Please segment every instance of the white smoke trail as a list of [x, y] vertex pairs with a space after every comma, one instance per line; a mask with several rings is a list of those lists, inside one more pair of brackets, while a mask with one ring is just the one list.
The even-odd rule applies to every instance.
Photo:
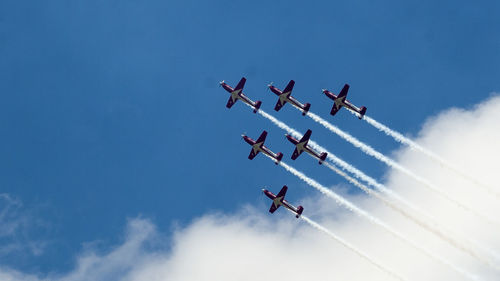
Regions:
[[[431, 215], [423, 211], [394, 192], [384, 186], [352, 165], [341, 159], [334, 154], [318, 144], [311, 140], [308, 143], [312, 148], [318, 151], [327, 153], [327, 158], [349, 172], [353, 173], [356, 177], [366, 182], [377, 189], [378, 191], [388, 195], [397, 200], [403, 203], [414, 210], [425, 215], [430, 218], [434, 218]], [[263, 111], [259, 110], [260, 114], [267, 119], [296, 138], [300, 139], [303, 135], [296, 130], [290, 127], [283, 122], [277, 119], [271, 115]]]
[[[354, 174], [358, 178], [373, 186], [380, 192], [385, 194], [409, 207], [415, 212], [424, 217], [434, 225], [434, 227], [429, 226], [416, 218], [413, 217], [414, 221], [421, 226], [426, 228], [437, 235], [448, 240], [448, 242], [454, 244], [471, 255], [472, 250], [466, 250], [451, 238], [443, 237], [443, 234], [439, 230], [435, 218], [389, 189], [361, 171], [352, 165], [339, 158], [315, 142], [310, 140], [308, 144], [313, 148], [321, 152], [327, 152], [327, 158], [340, 166], [344, 169]], [[263, 111], [259, 110], [260, 114], [267, 119], [296, 138], [300, 139], [303, 135], [296, 130], [290, 127], [283, 122], [277, 119], [271, 115]], [[387, 200], [375, 192], [363, 185], [362, 185], [346, 174], [325, 162], [329, 168], [340, 175], [353, 184], [359, 187], [369, 194], [374, 193], [377, 197], [385, 202], [387, 202]], [[498, 259], [498, 255], [479, 243], [466, 238], [467, 244], [471, 244], [492, 256], [496, 259]], [[480, 258], [482, 262], [498, 269], [491, 261]], [[399, 208], [405, 217], [409, 218], [409, 216], [406, 212]], [[453, 233], [452, 231], [446, 230], [447, 233]], [[392, 203], [388, 202], [388, 204], [394, 205]], [[448, 235], [451, 236], [458, 236], [456, 235]], [[398, 208], [395, 205], [394, 208]], [[472, 254], [475, 256], [478, 254]]]
[[442, 197], [453, 203], [459, 207], [491, 223], [500, 224], [499, 222], [485, 214], [482, 214], [474, 210], [458, 201], [451, 196], [423, 178], [415, 174], [388, 157], [377, 151], [370, 146], [364, 143], [325, 120], [312, 112], [308, 112], [307, 115], [312, 119], [325, 127], [332, 132], [338, 135], [355, 146], [368, 155], [372, 156], [391, 167], [400, 171], [422, 184], [430, 190], [438, 194]]
[[[327, 196], [335, 200], [340, 205], [348, 209], [371, 222], [381, 227], [397, 238], [407, 243], [417, 250], [429, 257], [447, 266], [464, 277], [471, 280], [479, 280], [477, 276], [471, 274], [458, 266], [443, 258], [418, 245], [401, 234], [379, 219], [371, 215], [358, 207], [346, 199], [320, 184], [294, 168], [281, 161], [279, 164], [289, 172], [296, 176], [311, 186], [315, 188]], [[274, 161], [269, 155], [268, 157]]]
[[401, 280], [406, 280], [389, 269], [378, 263], [366, 254], [335, 234], [319, 224], [305, 216], [302, 215], [301, 218], [313, 227], [325, 233], [335, 240], [354, 252], [361, 257], [369, 262], [376, 267], [390, 275], [396, 279]]
[[[485, 184], [472, 177], [438, 155], [427, 149], [421, 146], [410, 139], [382, 124], [370, 117], [365, 115], [363, 119], [368, 123], [379, 130], [390, 136], [395, 140], [412, 148], [421, 152], [432, 159], [466, 179], [472, 182], [476, 185], [482, 188], [486, 191], [500, 199], [500, 194]], [[358, 114], [350, 110], [348, 111], [356, 115]]]
[[440, 231], [436, 225], [431, 225], [427, 222], [416, 217], [412, 215], [403, 209], [394, 204], [382, 196], [377, 192], [369, 188], [348, 175], [336, 167], [324, 162], [323, 165], [336, 173], [344, 178], [349, 182], [359, 188], [367, 194], [380, 200], [388, 207], [399, 213], [416, 224], [439, 237], [450, 244], [452, 246], [468, 254], [479, 261], [488, 266], [496, 270], [500, 270], [500, 268], [497, 266], [489, 259], [484, 257], [477, 253], [472, 249], [455, 240], [451, 236]]

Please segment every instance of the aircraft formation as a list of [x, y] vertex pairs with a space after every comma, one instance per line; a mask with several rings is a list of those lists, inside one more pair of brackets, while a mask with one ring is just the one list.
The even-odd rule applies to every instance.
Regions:
[[[254, 111], [287, 133], [285, 138], [295, 146], [290, 158], [295, 161], [304, 151], [321, 164], [370, 196], [379, 200], [387, 207], [400, 214], [423, 229], [439, 238], [444, 242], [479, 262], [490, 269], [500, 272], [500, 255], [490, 251], [472, 239], [462, 238], [444, 225], [428, 215], [426, 211], [420, 208], [385, 186], [311, 140], [312, 131], [308, 129], [304, 135], [261, 109], [262, 101], [251, 101], [243, 92], [246, 80], [243, 76], [234, 89], [223, 81], [219, 83], [230, 95], [226, 107], [231, 108], [239, 99]], [[300, 102], [291, 95], [296, 81], [290, 80], [283, 91], [269, 83], [269, 90], [279, 97], [273, 110], [278, 111], [288, 103], [299, 110], [303, 116], [307, 116], [314, 121], [359, 149], [367, 155], [371, 156], [412, 179], [433, 193], [490, 226], [499, 226], [500, 222], [488, 213], [472, 208], [451, 194], [442, 190], [440, 186], [433, 183], [368, 145], [309, 110], [312, 104]], [[248, 157], [251, 161], [261, 152], [275, 163], [336, 202], [343, 207], [385, 230], [396, 238], [438, 263], [447, 267], [468, 280], [478, 280], [475, 274], [440, 255], [405, 235], [337, 193], [292, 167], [283, 161], [284, 154], [280, 151], [276, 153], [264, 145], [268, 133], [264, 130], [256, 140], [242, 134], [243, 139], [252, 147]], [[491, 187], [472, 177], [465, 171], [459, 169], [451, 163], [399, 133], [365, 115], [367, 110], [365, 106], [358, 107], [346, 99], [350, 85], [345, 84], [338, 95], [327, 89], [321, 91], [333, 102], [330, 114], [335, 116], [342, 107], [395, 140], [417, 150], [479, 188], [500, 199], [500, 194]], [[284, 199], [289, 188], [285, 185], [276, 195], [267, 189], [261, 191], [273, 202], [268, 212], [273, 213], [281, 206], [312, 226], [325, 233], [386, 273], [399, 280], [406, 280], [394, 272], [324, 227], [303, 215], [304, 207], [296, 207]]]
[[[280, 90], [271, 83], [267, 86], [271, 91], [279, 97], [274, 109], [275, 111], [279, 111], [287, 102], [301, 111], [303, 116], [307, 115], [311, 106], [310, 102], [303, 104], [291, 96], [295, 82], [294, 80], [290, 80], [284, 90]], [[299, 141], [290, 134], [286, 134], [286, 138], [295, 146], [291, 159], [296, 160], [304, 151], [316, 159], [317, 159], [320, 165], [327, 159], [327, 152], [317, 152], [308, 145], [312, 132], [309, 128]], [[334, 102], [330, 113], [333, 117], [343, 106], [357, 113], [360, 120], [365, 114], [367, 109], [365, 106], [357, 107], [346, 99], [347, 94], [350, 86], [346, 83], [338, 95], [336, 95], [329, 90], [323, 89], [323, 93]], [[253, 112], [257, 113], [261, 106], [262, 102], [258, 100], [254, 102], [242, 92], [246, 82], [246, 78], [242, 77], [235, 88], [231, 87], [224, 81], [220, 81], [220, 86], [230, 93], [230, 97], [226, 105], [227, 108], [231, 108], [238, 100], [240, 100], [253, 108]], [[268, 133], [264, 130], [256, 141], [244, 134], [242, 136], [243, 140], [253, 147], [252, 148], [248, 157], [251, 161], [260, 152], [272, 159], [277, 166], [283, 158], [283, 152], [275, 153], [265, 146], [264, 143]], [[271, 213], [281, 206], [283, 206], [293, 212], [298, 219], [304, 210], [303, 206], [295, 207], [284, 199], [288, 188], [285, 184], [277, 195], [265, 189], [262, 190], [265, 195], [270, 198], [273, 202], [269, 211]]]

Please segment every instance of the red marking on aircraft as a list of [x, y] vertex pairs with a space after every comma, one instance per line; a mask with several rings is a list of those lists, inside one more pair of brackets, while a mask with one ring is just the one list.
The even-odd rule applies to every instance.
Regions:
[[277, 165], [281, 160], [283, 156], [284, 155], [280, 152], [276, 153], [278, 154], [273, 153], [270, 149], [263, 145], [267, 136], [267, 132], [264, 130], [256, 141], [249, 137], [245, 135], [242, 135], [243, 139], [249, 144], [252, 146], [252, 150], [250, 151], [250, 155], [247, 157], [251, 160], [260, 152], [261, 152], [269, 156], [275, 160], [275, 164]]
[[315, 158], [319, 160], [319, 162], [320, 166], [324, 160], [325, 161], [327, 154], [326, 152], [319, 154], [313, 150], [308, 146], [308, 142], [312, 133], [313, 132], [309, 129], [300, 140], [295, 139], [295, 138], [288, 134], [286, 134], [286, 138], [296, 146], [296, 147], [292, 155], [291, 159], [294, 160], [304, 151], [305, 151], [309, 154]]
[[280, 191], [277, 195], [276, 195], [269, 191], [265, 189], [262, 189], [263, 193], [272, 200], [273, 200], [273, 202], [269, 210], [270, 213], [274, 213], [280, 206], [283, 206], [288, 209], [295, 213], [297, 219], [301, 215], [304, 209], [302, 206], [295, 207], [288, 202], [289, 201], [284, 200], [287, 190], [287, 186], [285, 185]]
[[366, 112], [367, 108], [363, 105], [360, 109], [354, 105], [347, 100], [346, 99], [347, 93], [349, 89], [349, 85], [345, 84], [338, 96], [329, 91], [325, 89], [323, 89], [323, 93], [328, 97], [334, 101], [334, 103], [332, 109], [330, 113], [332, 115], [334, 115], [344, 106], [358, 113], [359, 114], [358, 119], [362, 119]]
[[311, 104], [309, 103], [302, 104], [293, 97], [292, 98], [291, 93], [293, 89], [295, 83], [294, 80], [290, 80], [290, 81], [283, 91], [282, 91], [271, 84], [268, 85], [269, 89], [274, 93], [279, 96], [279, 98], [275, 107], [275, 111], [278, 111], [288, 102], [302, 111], [302, 115], [306, 115], [310, 108]]
[[260, 107], [262, 103], [263, 102], [259, 101], [254, 102], [248, 98], [248, 97], [243, 94], [243, 88], [245, 84], [246, 80], [247, 79], [243, 76], [237, 85], [234, 89], [223, 81], [220, 82], [220, 86], [222, 86], [225, 90], [231, 94], [231, 95], [226, 105], [227, 108], [231, 108], [233, 105], [238, 99], [241, 100], [247, 104], [254, 108], [253, 112], [256, 113]]

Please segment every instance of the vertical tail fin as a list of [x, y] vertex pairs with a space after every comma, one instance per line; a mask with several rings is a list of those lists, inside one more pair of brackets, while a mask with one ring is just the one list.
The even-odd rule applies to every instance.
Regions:
[[277, 158], [277, 162], [274, 164], [278, 165], [278, 163], [282, 160], [283, 156], [283, 153], [279, 152], [277, 154], [276, 160]]
[[254, 108], [253, 112], [255, 113], [260, 109], [262, 102], [259, 100], [255, 102]]
[[323, 161], [325, 161], [327, 157], [327, 153], [325, 152], [323, 152], [322, 154], [321, 152], [319, 164], [321, 165]]
[[297, 211], [296, 219], [297, 218], [299, 218], [302, 213], [304, 209], [302, 206], [298, 206]]
[[367, 108], [364, 106], [363, 105], [360, 109], [360, 116], [357, 118], [361, 119], [363, 118], [366, 112]]
[[306, 103], [304, 106], [304, 108], [302, 114], [304, 116], [306, 115], [309, 110], [311, 105], [310, 103]]

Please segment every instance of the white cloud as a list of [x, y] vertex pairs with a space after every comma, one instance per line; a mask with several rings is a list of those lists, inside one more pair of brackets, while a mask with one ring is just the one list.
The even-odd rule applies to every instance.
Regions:
[[[325, 235], [297, 220], [283, 211], [271, 216], [261, 209], [248, 206], [236, 214], [208, 214], [194, 221], [186, 227], [175, 231], [170, 250], [154, 250], [147, 245], [162, 239], [151, 222], [144, 219], [133, 219], [129, 221], [124, 243], [104, 254], [88, 251], [80, 255], [75, 269], [66, 274], [48, 276], [46, 280], [152, 280], [267, 280], [276, 279], [299, 280], [391, 280], [387, 275]], [[471, 110], [451, 109], [428, 121], [416, 141], [436, 152], [470, 174], [499, 191], [498, 160], [500, 156], [500, 97], [495, 96]], [[337, 206], [330, 200], [317, 195], [303, 200], [306, 215], [312, 204], [321, 205], [314, 215], [322, 224], [372, 257], [380, 263], [410, 280], [461, 280], [460, 276], [377, 227]], [[500, 252], [500, 226], [483, 221], [430, 192], [417, 183], [396, 171], [389, 170], [386, 184], [409, 200], [424, 208], [461, 239], [474, 239], [491, 251]], [[399, 162], [442, 188], [453, 197], [482, 212], [486, 212], [496, 218], [500, 212], [499, 201], [473, 184], [415, 151], [404, 148], [395, 153]], [[500, 274], [473, 258], [452, 247], [386, 207], [380, 202], [362, 195], [347, 197], [386, 222], [406, 236], [465, 269], [478, 274], [485, 280], [500, 280]], [[43, 280], [43, 278], [27, 275], [7, 269], [0, 269], [0, 280]]]
[[32, 233], [35, 228], [41, 229], [45, 227], [44, 222], [38, 220], [34, 220], [31, 214], [31, 210], [25, 210], [21, 201], [5, 193], [0, 193], [0, 242], [2, 246], [0, 248], [0, 256], [5, 257], [14, 253], [26, 253], [28, 252], [34, 255], [39, 255], [43, 252], [46, 242], [32, 238], [33, 233]]

